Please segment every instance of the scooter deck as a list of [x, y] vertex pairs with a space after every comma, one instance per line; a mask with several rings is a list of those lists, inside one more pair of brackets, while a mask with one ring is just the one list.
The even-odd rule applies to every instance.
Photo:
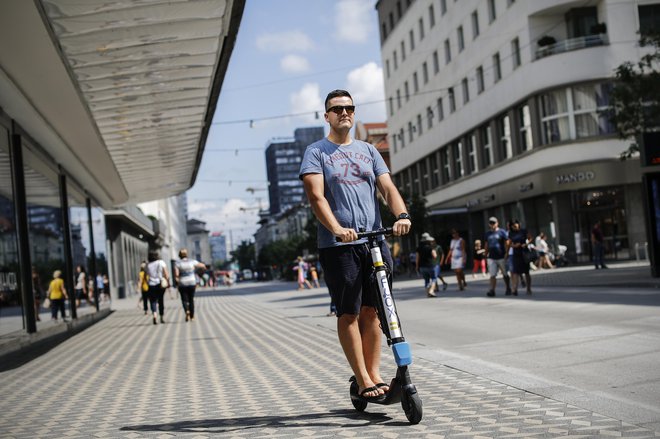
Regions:
[[395, 377], [391, 381], [388, 392], [380, 398], [366, 398], [359, 395], [357, 381], [353, 375], [350, 380], [352, 384], [350, 393], [351, 399], [363, 401], [368, 403], [384, 405], [388, 405], [400, 403], [401, 399], [401, 384], [399, 379]]

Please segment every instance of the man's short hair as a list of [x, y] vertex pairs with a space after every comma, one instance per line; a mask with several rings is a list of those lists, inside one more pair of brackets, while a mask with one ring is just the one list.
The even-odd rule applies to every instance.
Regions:
[[328, 93], [328, 94], [325, 100], [325, 109], [327, 112], [328, 108], [328, 102], [332, 99], [338, 97], [347, 97], [353, 100], [352, 97], [348, 91], [344, 90], [337, 89]]

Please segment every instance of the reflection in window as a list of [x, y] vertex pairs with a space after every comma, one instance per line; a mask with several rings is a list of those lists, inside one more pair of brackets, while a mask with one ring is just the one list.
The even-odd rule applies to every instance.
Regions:
[[440, 184], [440, 171], [437, 162], [439, 154], [437, 153], [430, 156], [430, 167], [432, 171], [431, 176], [431, 187], [434, 188], [438, 187]]
[[531, 126], [531, 120], [530, 113], [528, 105], [524, 105], [518, 109], [519, 124], [520, 128], [520, 134], [521, 148], [524, 152], [533, 148], [533, 142]]
[[464, 174], [463, 161], [463, 157], [462, 144], [460, 141], [452, 144], [452, 153], [454, 161], [454, 178], [457, 179], [463, 176]]
[[507, 115], [499, 119], [500, 124], [501, 142], [501, 151], [503, 160], [512, 157], [511, 131], [510, 123], [510, 119], [508, 115]]
[[450, 171], [449, 152], [448, 147], [441, 148], [442, 177], [443, 181], [445, 183], [450, 182]]
[[492, 143], [491, 126], [487, 125], [481, 128], [481, 133], [483, 153], [483, 159], [484, 167], [488, 167], [494, 163]]
[[562, 141], [570, 139], [568, 107], [567, 94], [565, 89], [561, 90], [555, 91], [541, 95], [542, 129], [543, 140], [545, 144]]
[[473, 133], [467, 137], [467, 143], [468, 165], [468, 173], [471, 174], [478, 171], [478, 166], [476, 152], [476, 135]]

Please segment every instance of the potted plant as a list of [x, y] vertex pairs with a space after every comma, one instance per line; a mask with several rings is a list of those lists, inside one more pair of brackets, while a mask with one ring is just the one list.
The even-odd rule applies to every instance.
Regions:
[[542, 37], [537, 42], [540, 47], [544, 47], [552, 45], [556, 43], [556, 39], [554, 37], [547, 35], [546, 35]]
[[607, 27], [605, 23], [598, 23], [594, 25], [593, 25], [590, 30], [593, 35], [601, 34], [605, 34], [607, 31]]

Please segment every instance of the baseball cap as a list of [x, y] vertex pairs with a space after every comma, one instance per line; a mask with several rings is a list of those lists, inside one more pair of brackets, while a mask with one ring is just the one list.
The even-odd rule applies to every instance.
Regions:
[[490, 222], [488, 223], [498, 223], [498, 221], [496, 217], [492, 216], [493, 217], [490, 217], [488, 221]]
[[429, 233], [425, 232], [424, 232], [421, 237], [421, 241], [432, 241], [434, 240]]

